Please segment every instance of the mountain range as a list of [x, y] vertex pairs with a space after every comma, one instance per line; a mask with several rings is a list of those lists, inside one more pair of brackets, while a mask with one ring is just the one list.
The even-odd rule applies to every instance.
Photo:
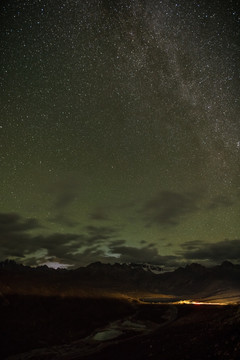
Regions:
[[100, 294], [104, 295], [109, 294], [153, 294], [167, 294], [182, 297], [192, 297], [218, 299], [240, 299], [240, 265], [235, 265], [228, 261], [224, 262], [220, 265], [208, 268], [196, 263], [179, 268], [171, 272], [163, 272], [160, 266], [148, 264], [106, 264], [98, 262], [93, 263], [85, 267], [81, 267], [73, 270], [59, 269], [53, 269], [46, 266], [42, 266], [34, 268], [17, 263], [12, 260], [6, 260], [0, 263], [0, 293], [11, 293], [53, 295], [76, 296], [94, 296], [94, 294]]

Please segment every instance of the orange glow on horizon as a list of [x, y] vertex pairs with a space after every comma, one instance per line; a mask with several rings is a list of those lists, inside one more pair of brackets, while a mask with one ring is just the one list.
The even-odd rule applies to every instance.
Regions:
[[180, 301], [173, 303], [176, 304], [182, 304], [199, 305], [217, 305], [222, 306], [229, 305], [229, 303], [219, 302], [205, 302], [189, 300], [180, 300]]

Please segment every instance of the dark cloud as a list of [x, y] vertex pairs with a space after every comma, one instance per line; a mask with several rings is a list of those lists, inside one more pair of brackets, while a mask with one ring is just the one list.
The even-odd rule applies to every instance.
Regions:
[[211, 244], [203, 241], [192, 241], [182, 244], [183, 251], [179, 252], [185, 259], [193, 261], [198, 261], [205, 260], [210, 262], [219, 263], [225, 261], [225, 260], [236, 261], [240, 262], [240, 239], [230, 240], [226, 239], [216, 243]]
[[186, 193], [182, 194], [174, 192], [168, 191], [162, 191], [157, 196], [146, 203], [141, 212], [144, 216], [145, 221], [147, 226], [151, 226], [152, 224], [165, 225], [177, 225], [183, 216], [190, 215], [198, 210], [197, 202], [199, 198], [199, 194], [190, 193]]
[[140, 248], [131, 246], [121, 246], [115, 245], [110, 248], [112, 253], [115, 254], [119, 254], [119, 258], [118, 260], [119, 262], [128, 263], [134, 262], [135, 263], [146, 263], [162, 265], [175, 266], [177, 263], [179, 258], [176, 256], [161, 256], [156, 248], [151, 246], [145, 246]]
[[104, 242], [106, 243], [107, 240], [111, 239], [116, 236], [117, 232], [117, 231], [114, 227], [94, 226], [90, 225], [85, 228], [87, 231], [87, 239], [88, 245], [90, 245], [97, 242], [99, 243]]
[[61, 179], [61, 180], [57, 182], [52, 186], [50, 190], [55, 196], [54, 207], [59, 210], [60, 209], [62, 210], [68, 207], [77, 197], [79, 193], [80, 187], [80, 182], [78, 177], [76, 176], [69, 176], [69, 177]]
[[3, 259], [9, 256], [13, 256], [17, 257], [23, 254], [27, 247], [28, 247], [28, 243], [31, 237], [26, 231], [43, 228], [42, 226], [35, 218], [23, 219], [20, 215], [13, 213], [0, 213], [0, 250], [1, 258]]
[[71, 204], [76, 198], [76, 194], [77, 195], [74, 191], [74, 190], [69, 188], [68, 190], [64, 189], [64, 193], [63, 191], [57, 198], [54, 205], [56, 209], [60, 209], [65, 208]]
[[188, 241], [182, 244], [181, 245], [182, 248], [188, 250], [193, 250], [197, 248], [202, 244], [205, 243], [201, 240], [194, 240], [192, 241]]
[[222, 207], [229, 207], [234, 204], [233, 203], [230, 199], [224, 196], [218, 196], [214, 198], [213, 198], [211, 202], [208, 204], [207, 209], [212, 210]]
[[75, 264], [75, 267], [84, 266], [97, 261], [106, 262], [106, 259], [107, 259], [107, 262], [115, 262], [117, 258], [113, 257], [108, 257], [106, 258], [106, 254], [105, 253], [102, 249], [96, 248], [86, 248], [81, 252], [72, 255], [72, 254], [67, 255], [64, 257], [64, 261], [68, 263]]
[[35, 219], [31, 218], [24, 220], [18, 214], [14, 213], [0, 213], [0, 234], [5, 234], [21, 232], [38, 228], [42, 227], [39, 222]]
[[[68, 264], [74, 264], [75, 266], [86, 265], [91, 262], [98, 261], [116, 262], [116, 254], [120, 254], [118, 261], [123, 262], [146, 262], [158, 264], [166, 264], [170, 265], [174, 264], [176, 260], [176, 256], [161, 256], [156, 248], [154, 243], [146, 244], [139, 248], [131, 246], [131, 247], [126, 246], [126, 241], [122, 239], [116, 239], [118, 232], [116, 228], [104, 226], [87, 226], [82, 234], [73, 234], [69, 233], [61, 234], [57, 233], [45, 235], [33, 235], [28, 233], [28, 230], [36, 229], [42, 226], [34, 219], [25, 220], [16, 214], [0, 214], [0, 252], [3, 259], [9, 257], [14, 257], [25, 264], [32, 265], [43, 263], [50, 260]], [[106, 251], [102, 247], [109, 247], [110, 251], [106, 258]]]
[[102, 208], [96, 208], [90, 215], [90, 219], [98, 221], [105, 221], [109, 220], [109, 218], [107, 214], [106, 210], [105, 210]]
[[74, 234], [53, 234], [42, 236], [44, 235], [31, 235], [25, 231], [11, 232], [6, 233], [0, 232], [0, 248], [1, 260], [4, 260], [6, 258], [13, 257], [17, 258], [24, 263], [27, 258], [32, 256], [36, 261], [36, 257], [40, 256], [35, 254], [40, 252], [47, 253], [48, 256], [52, 256], [65, 257], [67, 253], [73, 252], [87, 244], [86, 238], [82, 235]]
[[102, 226], [97, 226], [89, 225], [85, 227], [85, 228], [90, 235], [97, 236], [103, 236], [107, 238], [115, 233], [116, 233], [116, 229], [112, 227]]
[[152, 242], [147, 245], [148, 248], [152, 248], [156, 247], [156, 243], [154, 242]]
[[51, 209], [51, 213], [53, 210], [55, 214], [50, 218], [46, 219], [50, 222], [58, 223], [63, 226], [74, 227], [78, 225], [78, 223], [70, 218], [69, 212], [69, 208], [74, 201], [78, 199], [79, 194], [81, 186], [80, 183], [79, 176], [75, 174], [66, 177], [61, 179], [54, 183], [48, 187], [47, 191], [53, 198], [53, 205]]
[[80, 248], [86, 244], [85, 238], [83, 235], [77, 234], [69, 234], [67, 233], [63, 234], [56, 233], [45, 236], [41, 236], [43, 235], [32, 237], [32, 241], [36, 242], [37, 243], [39, 248], [44, 248], [48, 250], [49, 251], [54, 252], [54, 254], [59, 256], [59, 251], [61, 251], [61, 249], [64, 249], [65, 253], [70, 250], [76, 250], [76, 248]]
[[[78, 264], [87, 264], [88, 259], [95, 261], [100, 259], [106, 259], [106, 255], [104, 255], [104, 251], [100, 249], [102, 245], [107, 245], [117, 234], [117, 230], [111, 227], [91, 226], [87, 226], [82, 234], [63, 233], [63, 234], [56, 233], [44, 235], [34, 235], [27, 232], [30, 230], [41, 228], [41, 226], [36, 219], [24, 219], [17, 214], [0, 214], [0, 248], [1, 260], [11, 257], [16, 258], [23, 263], [35, 265], [41, 261], [49, 261], [49, 258], [58, 260], [63, 263]], [[118, 245], [123, 244], [122, 240], [117, 242]]]
[[136, 203], [132, 202], [124, 202], [126, 203], [117, 204], [113, 204], [110, 206], [100, 206], [93, 210], [89, 215], [89, 216], [91, 220], [102, 221], [106, 221], [111, 220], [111, 218], [109, 214], [113, 214], [120, 211], [125, 211], [134, 207]]
[[136, 202], [132, 201], [128, 202], [126, 202], [121, 204], [116, 207], [119, 209], [128, 209], [133, 208], [136, 204]]
[[111, 247], [109, 248], [123, 245], [126, 243], [126, 240], [121, 240], [123, 239], [119, 240], [121, 239], [117, 240], [115, 240], [110, 242], [109, 244], [108, 242], [108, 246]]
[[89, 264], [90, 263], [97, 261], [102, 261], [102, 262], [106, 261], [106, 257], [103, 251], [103, 250], [91, 248], [86, 248], [88, 249], [85, 249], [81, 252], [75, 254], [69, 253], [65, 253], [63, 256], [59, 257], [55, 255], [49, 255], [49, 254], [38, 258], [34, 257], [30, 257], [24, 260], [24, 264], [32, 266], [39, 265], [43, 264], [47, 262], [53, 262], [63, 264], [67, 264], [72, 266], [76, 268], [76, 267], [85, 266]]
[[75, 227], [80, 224], [79, 223], [69, 218], [66, 214], [62, 213], [58, 213], [57, 215], [51, 218], [46, 219], [50, 222], [61, 224], [61, 225], [69, 227]]

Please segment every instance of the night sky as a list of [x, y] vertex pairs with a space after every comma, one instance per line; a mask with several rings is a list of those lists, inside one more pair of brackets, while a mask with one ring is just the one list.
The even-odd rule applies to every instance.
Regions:
[[10, 0], [1, 2], [1, 62], [0, 89], [1, 93], [0, 152], [0, 261], [9, 258], [28, 265], [66, 264], [76, 267], [96, 261], [109, 262], [145, 262], [162, 265], [168, 268], [193, 262], [211, 265], [227, 260], [240, 263], [240, 176], [239, 59], [240, 19], [236, 1], [209, 1], [105, 0]]

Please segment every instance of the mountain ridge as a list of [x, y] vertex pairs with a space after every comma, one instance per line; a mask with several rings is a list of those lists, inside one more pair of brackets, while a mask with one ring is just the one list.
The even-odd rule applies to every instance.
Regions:
[[113, 293], [127, 294], [132, 293], [173, 294], [179, 296], [185, 295], [190, 296], [197, 294], [208, 294], [208, 296], [222, 292], [240, 292], [240, 265], [235, 265], [228, 261], [226, 261], [219, 265], [208, 268], [196, 263], [189, 264], [184, 267], [180, 267], [171, 272], [162, 272], [159, 266], [159, 273], [155, 273], [151, 270], [156, 269], [158, 265], [136, 264], [132, 263], [128, 264], [108, 264], [97, 262], [88, 265], [88, 266], [70, 270], [62, 269], [54, 269], [43, 266], [33, 268], [19, 264], [12, 260], [6, 260], [0, 263], [0, 293], [46, 294], [50, 295], [79, 296], [98, 293], [104, 294]]

